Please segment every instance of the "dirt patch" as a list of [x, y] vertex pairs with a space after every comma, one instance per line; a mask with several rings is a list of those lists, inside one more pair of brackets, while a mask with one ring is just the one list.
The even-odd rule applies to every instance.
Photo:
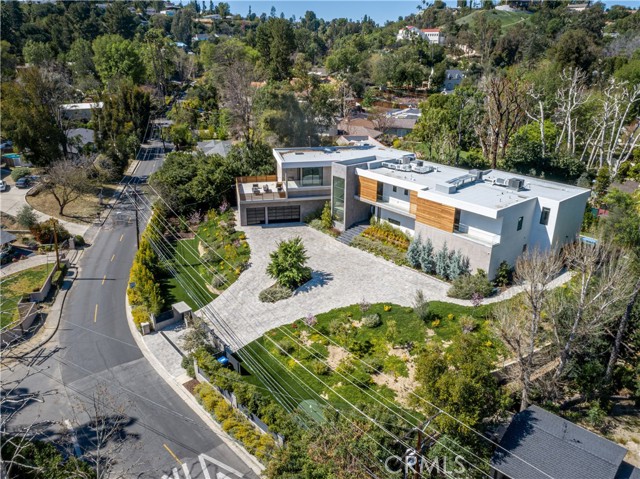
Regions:
[[[47, 191], [41, 191], [33, 196], [27, 195], [25, 198], [28, 204], [35, 209], [50, 216], [57, 217], [72, 222], [83, 224], [92, 223], [95, 218], [97, 213], [104, 208], [99, 204], [98, 189], [95, 194], [82, 195], [81, 197], [65, 206], [63, 215], [59, 215], [59, 206], [53, 195]], [[115, 190], [111, 187], [104, 187], [102, 192], [104, 203], [108, 202]]]
[[313, 343], [310, 338], [308, 331], [302, 331], [300, 335], [300, 340], [305, 347], [310, 347]]
[[376, 384], [386, 386], [396, 393], [396, 401], [402, 405], [408, 407], [412, 395], [411, 394], [415, 386], [415, 375], [416, 367], [407, 349], [396, 349], [390, 346], [387, 353], [399, 357], [404, 360], [408, 371], [408, 377], [396, 376], [392, 374], [376, 374], [371, 377]]
[[190, 394], [195, 395], [194, 391], [196, 386], [199, 384], [199, 380], [193, 379], [183, 384], [183, 387], [188, 390]]
[[342, 360], [350, 356], [350, 353], [346, 350], [344, 348], [332, 345], [328, 345], [328, 354], [327, 362], [330, 368], [334, 370], [336, 369]]

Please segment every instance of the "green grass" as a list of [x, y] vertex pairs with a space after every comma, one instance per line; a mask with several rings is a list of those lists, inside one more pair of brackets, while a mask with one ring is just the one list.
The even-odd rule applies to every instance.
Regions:
[[196, 302], [211, 302], [216, 296], [207, 288], [207, 284], [210, 280], [211, 274], [205, 271], [201, 264], [201, 261], [197, 253], [198, 243], [197, 239], [178, 240], [174, 247], [174, 259], [173, 263], [176, 271], [177, 277], [170, 277], [163, 285], [163, 295], [169, 304], [184, 301], [193, 309], [199, 309], [200, 305]]
[[23, 295], [39, 290], [42, 286], [48, 275], [54, 266], [53, 262], [52, 264], [45, 264], [13, 274], [5, 278], [0, 284], [0, 288], [2, 292], [0, 296], [0, 326], [4, 328], [20, 318], [17, 307]]
[[[235, 282], [248, 263], [250, 255], [250, 249], [243, 232], [235, 230], [234, 212], [230, 210], [221, 214], [210, 212], [208, 221], [202, 223], [198, 228], [198, 237], [193, 239], [178, 240], [174, 246], [174, 267], [177, 273], [177, 278], [172, 277], [163, 282], [163, 295], [169, 304], [180, 301], [184, 301], [192, 308], [199, 309], [199, 302], [210, 302], [217, 296], [216, 291], [222, 291]], [[200, 243], [206, 251], [201, 258], [198, 247]], [[209, 289], [207, 285], [212, 285], [214, 290]]]
[[504, 33], [510, 28], [516, 25], [530, 21], [529, 20], [530, 14], [523, 12], [511, 12], [495, 10], [491, 10], [487, 11], [483, 10], [478, 10], [455, 21], [457, 25], [468, 25], [471, 27], [477, 23], [479, 15], [487, 15], [489, 21], [499, 21], [502, 27], [502, 33]]
[[[355, 386], [335, 371], [316, 377], [313, 364], [328, 357], [328, 346], [332, 344], [325, 336], [349, 350], [356, 343], [362, 344], [369, 340], [373, 349], [361, 359], [369, 364], [377, 362], [386, 374], [406, 377], [408, 372], [404, 359], [388, 353], [387, 329], [390, 321], [395, 321], [397, 325], [396, 344], [414, 343], [412, 354], [417, 354], [428, 341], [439, 342], [447, 341], [460, 332], [459, 318], [466, 314], [477, 320], [475, 334], [481, 335], [483, 339], [495, 341], [488, 331], [486, 320], [491, 308], [487, 305], [474, 308], [442, 302], [430, 302], [431, 317], [426, 323], [418, 318], [412, 308], [389, 304], [372, 304], [364, 314], [358, 304], [340, 308], [316, 316], [317, 323], [311, 328], [302, 320], [272, 330], [240, 351], [240, 357], [250, 356], [266, 370], [271, 372], [272, 379], [297, 402], [317, 399], [316, 394], [325, 395], [336, 408], [349, 408], [349, 403], [381, 407], [368, 394], [376, 392], [388, 400], [388, 405], [406, 416], [409, 412], [394, 402], [395, 392], [385, 386], [373, 384], [366, 386]], [[370, 314], [379, 314], [383, 324], [374, 328], [354, 327], [363, 317]], [[244, 365], [251, 373], [245, 377], [247, 381], [261, 387], [274, 387], [263, 382], [251, 372], [251, 365], [245, 361]], [[306, 350], [299, 342], [304, 334], [311, 343], [312, 354]], [[368, 375], [372, 372], [356, 361], [356, 374]], [[288, 348], [293, 359], [279, 350], [278, 346]], [[440, 320], [439, 326], [432, 325], [434, 320]], [[428, 337], [427, 331], [432, 330], [435, 335]], [[300, 381], [292, 379], [292, 374], [298, 377]], [[335, 389], [337, 393], [333, 393], [330, 389]]]

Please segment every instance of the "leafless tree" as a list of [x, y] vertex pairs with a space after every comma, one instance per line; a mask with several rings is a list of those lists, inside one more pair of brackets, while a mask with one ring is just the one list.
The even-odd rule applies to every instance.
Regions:
[[253, 100], [255, 92], [255, 87], [251, 85], [255, 77], [255, 73], [253, 65], [246, 60], [242, 59], [237, 59], [224, 68], [222, 87], [222, 95], [225, 105], [231, 112], [234, 122], [234, 126], [237, 132], [248, 144], [252, 144], [253, 116]]
[[481, 89], [485, 96], [485, 114], [482, 122], [478, 124], [476, 131], [480, 140], [484, 156], [490, 160], [492, 168], [496, 168], [498, 156], [504, 156], [510, 137], [520, 127], [525, 116], [524, 103], [524, 87], [517, 78], [510, 78], [505, 76], [491, 75], [483, 79]]
[[56, 162], [47, 170], [46, 180], [44, 184], [44, 188], [52, 194], [59, 206], [59, 214], [63, 216], [65, 207], [71, 203], [77, 200], [83, 195], [94, 191], [94, 185], [90, 175], [93, 165], [91, 159], [85, 158], [76, 161], [67, 159]]
[[588, 168], [600, 167], [607, 165], [612, 177], [616, 175], [621, 164], [629, 160], [640, 139], [640, 119], [632, 116], [635, 107], [640, 100], [640, 85], [630, 85], [626, 82], [618, 82], [613, 78], [603, 90], [599, 102], [599, 111], [592, 129], [585, 143], [581, 158]]
[[565, 151], [571, 154], [575, 154], [576, 140], [578, 128], [578, 117], [577, 113], [581, 106], [591, 99], [586, 87], [586, 80], [587, 76], [585, 72], [578, 68], [573, 68], [569, 69], [564, 69], [560, 75], [561, 85], [557, 91], [555, 100], [557, 104], [555, 115], [556, 124], [562, 127], [556, 141], [555, 148], [557, 152], [564, 144]]
[[494, 326], [497, 333], [513, 357], [516, 363], [517, 379], [521, 387], [521, 397], [520, 410], [526, 409], [530, 403], [529, 399], [533, 384], [532, 377], [536, 364], [534, 360], [539, 348], [546, 343], [545, 331], [542, 327], [545, 319], [544, 310], [547, 304], [550, 289], [549, 284], [561, 270], [562, 264], [560, 257], [555, 251], [544, 253], [536, 249], [522, 256], [517, 260], [515, 268], [515, 282], [523, 287], [523, 293], [517, 305], [502, 303], [494, 309], [495, 322]]
[[627, 257], [605, 244], [592, 245], [584, 242], [575, 242], [565, 248], [563, 254], [566, 265], [575, 273], [574, 280], [568, 283], [556, 297], [549, 309], [554, 344], [557, 349], [558, 362], [552, 378], [555, 382], [559, 381], [565, 371], [570, 358], [585, 345], [591, 344], [594, 339], [602, 336], [611, 324], [621, 313], [631, 293], [633, 285], [630, 279], [630, 263]]

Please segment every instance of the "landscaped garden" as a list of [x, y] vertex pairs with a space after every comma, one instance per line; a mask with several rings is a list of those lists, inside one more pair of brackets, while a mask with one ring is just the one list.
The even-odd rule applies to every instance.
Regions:
[[[298, 320], [292, 324], [273, 329], [241, 350], [240, 355], [249, 355], [265, 369], [273, 372], [272, 377], [283, 390], [300, 401], [317, 400], [317, 395], [325, 397], [336, 407], [348, 408], [348, 404], [377, 404], [371, 396], [374, 392], [387, 399], [388, 406], [401, 410], [411, 406], [410, 394], [415, 388], [415, 360], [428, 344], [440, 344], [446, 348], [456, 336], [466, 332], [478, 337], [494, 358], [501, 353], [486, 323], [491, 306], [468, 307], [439, 302], [428, 303], [417, 297], [414, 308], [388, 304], [369, 304], [365, 302]], [[245, 380], [258, 386], [265, 386], [253, 372]], [[292, 372], [300, 381], [290, 380]], [[250, 371], [252, 366], [244, 364]]]
[[53, 263], [41, 265], [10, 275], [3, 279], [0, 285], [2, 292], [0, 296], [0, 327], [5, 328], [14, 322], [19, 319], [18, 304], [24, 295], [35, 291], [39, 291], [51, 271], [56, 266]]

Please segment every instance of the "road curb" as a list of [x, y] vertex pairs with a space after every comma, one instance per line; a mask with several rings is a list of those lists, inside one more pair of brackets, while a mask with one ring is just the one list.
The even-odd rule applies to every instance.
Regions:
[[[2, 354], [4, 358], [16, 360], [20, 359], [28, 355], [41, 348], [53, 338], [59, 329], [62, 313], [68, 292], [70, 291], [78, 274], [78, 262], [79, 258], [82, 254], [82, 251], [75, 250], [76, 254], [72, 262], [70, 258], [69, 265], [74, 265], [73, 273], [74, 273], [71, 279], [71, 286], [63, 292], [60, 301], [60, 306], [59, 311], [55, 318], [50, 318], [54, 321], [47, 326], [48, 318], [41, 327], [45, 330], [45, 335], [37, 344], [26, 351], [13, 354], [11, 349], [8, 351], [9, 355]], [[60, 296], [57, 296], [54, 305], [58, 300]], [[29, 341], [23, 344], [23, 345], [28, 343]], [[15, 347], [19, 348], [21, 345]]]
[[180, 397], [231, 450], [237, 455], [260, 477], [265, 468], [261, 463], [233, 438], [220, 427], [202, 407], [192, 395], [180, 384], [173, 378], [150, 350], [134, 324], [130, 304], [125, 294], [125, 307], [127, 323], [134, 339], [139, 348], [147, 360], [160, 376]]

